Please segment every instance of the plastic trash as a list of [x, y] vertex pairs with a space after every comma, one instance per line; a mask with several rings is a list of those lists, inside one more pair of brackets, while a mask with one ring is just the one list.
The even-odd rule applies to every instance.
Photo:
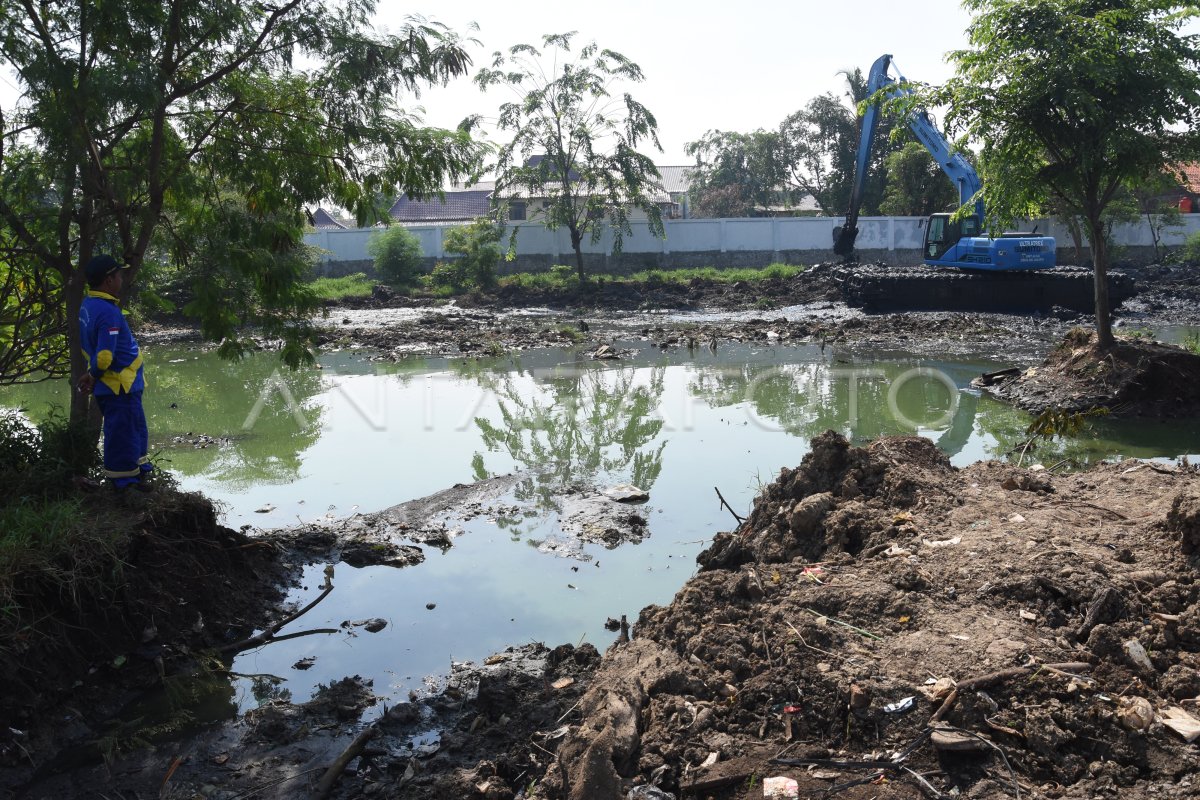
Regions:
[[782, 776], [766, 778], [763, 782], [763, 798], [781, 800], [799, 797], [799, 788], [796, 780]]
[[635, 787], [629, 791], [626, 797], [629, 800], [676, 800], [675, 795], [653, 786], [644, 785]]
[[892, 714], [907, 712], [915, 706], [915, 696], [908, 696], [894, 703], [886, 705], [883, 709], [885, 713]]

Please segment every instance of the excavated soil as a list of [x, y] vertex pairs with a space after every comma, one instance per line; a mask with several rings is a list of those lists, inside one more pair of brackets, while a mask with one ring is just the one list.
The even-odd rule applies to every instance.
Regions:
[[[987, 461], [959, 471], [925, 438], [887, 438], [856, 449], [832, 431], [817, 438], [800, 466], [786, 469], [757, 497], [750, 517], [699, 555], [700, 570], [666, 607], [648, 607], [601, 659], [592, 647], [516, 647], [476, 665], [456, 665], [444, 690], [373, 714], [365, 730], [359, 716], [377, 700], [369, 684], [351, 676], [298, 706], [276, 698], [232, 725], [116, 758], [106, 766], [46, 772], [26, 796], [312, 797], [335, 758], [359, 739], [363, 746], [338, 774], [331, 797], [650, 799], [698, 797], [726, 800], [763, 797], [767, 778], [793, 778], [802, 797], [893, 798], [940, 797], [1167, 798], [1195, 796], [1200, 753], [1171, 726], [1200, 712], [1200, 475], [1186, 466], [1127, 461], [1068, 476]], [[454, 502], [441, 496], [429, 507], [405, 509], [409, 524]]]
[[721, 534], [699, 558], [701, 570], [667, 606], [643, 610], [630, 643], [610, 649], [535, 797], [624, 798], [633, 786], [655, 784], [636, 797], [758, 798], [770, 776], [796, 779], [801, 797], [1093, 797], [1162, 798], [1195, 796], [1200, 753], [1162, 720], [1195, 712], [1200, 688], [1200, 599], [1195, 552], [1200, 549], [1200, 475], [1186, 468], [1134, 462], [1107, 464], [1067, 477], [987, 461], [959, 471], [923, 438], [890, 438], [860, 449], [827, 432], [797, 469], [787, 469], [757, 498], [750, 518], [732, 533]]
[[1098, 347], [1096, 334], [1082, 329], [1073, 329], [1039, 366], [992, 380], [983, 378], [978, 385], [1001, 399], [1035, 413], [1053, 408], [1073, 414], [1101, 408], [1116, 416], [1169, 418], [1200, 416], [1200, 395], [1194, 390], [1200, 383], [1200, 356], [1177, 347], [1135, 338], [1118, 338], [1114, 347], [1104, 350]]

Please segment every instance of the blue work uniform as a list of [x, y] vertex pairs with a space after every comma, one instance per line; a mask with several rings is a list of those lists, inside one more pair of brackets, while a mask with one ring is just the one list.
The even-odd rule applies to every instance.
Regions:
[[88, 370], [95, 380], [94, 395], [103, 416], [103, 456], [105, 475], [116, 487], [121, 488], [137, 483], [143, 475], [153, 469], [148, 458], [148, 430], [142, 403], [144, 386], [143, 361], [136, 342], [115, 297], [100, 291], [89, 290], [82, 303], [79, 316], [81, 347], [88, 364]]

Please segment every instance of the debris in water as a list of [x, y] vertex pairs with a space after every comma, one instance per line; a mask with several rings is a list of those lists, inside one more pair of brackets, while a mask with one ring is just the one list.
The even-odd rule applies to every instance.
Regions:
[[631, 503], [640, 503], [649, 500], [649, 493], [631, 484], [620, 484], [604, 490], [603, 494], [609, 498], [618, 502]]

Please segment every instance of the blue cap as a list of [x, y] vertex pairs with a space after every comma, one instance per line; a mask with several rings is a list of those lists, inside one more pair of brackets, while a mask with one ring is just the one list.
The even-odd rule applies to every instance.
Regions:
[[102, 254], [91, 257], [85, 268], [85, 274], [89, 283], [99, 283], [102, 279], [115, 272], [128, 266], [119, 264], [113, 256], [106, 254]]

